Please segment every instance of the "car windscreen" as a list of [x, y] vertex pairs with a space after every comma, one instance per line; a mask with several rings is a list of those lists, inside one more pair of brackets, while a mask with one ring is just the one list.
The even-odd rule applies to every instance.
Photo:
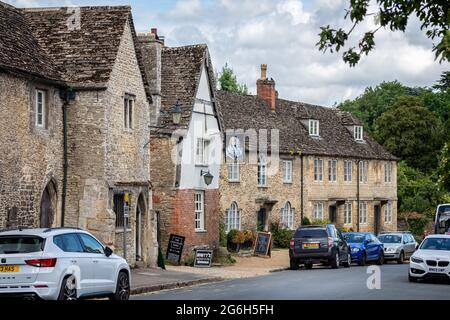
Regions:
[[382, 235], [378, 237], [379, 241], [383, 243], [400, 244], [402, 241], [402, 237], [398, 235]]
[[425, 239], [420, 248], [422, 250], [435, 250], [450, 251], [450, 238], [427, 238], [429, 239]]
[[44, 239], [36, 236], [0, 236], [0, 254], [11, 254], [32, 253], [39, 252], [43, 250]]
[[345, 240], [349, 243], [363, 243], [363, 242], [366, 238], [366, 236], [362, 234], [345, 234], [344, 236]]
[[297, 230], [294, 236], [296, 238], [326, 238], [329, 236], [328, 235], [325, 229], [319, 228], [315, 229], [311, 228], [312, 229], [306, 228], [305, 229], [301, 229]]

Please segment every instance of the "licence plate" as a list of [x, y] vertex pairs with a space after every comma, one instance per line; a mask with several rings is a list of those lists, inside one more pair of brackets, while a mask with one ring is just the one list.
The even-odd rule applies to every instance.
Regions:
[[18, 273], [20, 271], [20, 267], [18, 266], [0, 266], [0, 273]]
[[429, 272], [440, 273], [446, 273], [446, 269], [444, 268], [429, 268]]
[[319, 243], [304, 243], [303, 246], [304, 249], [318, 249], [319, 247]]

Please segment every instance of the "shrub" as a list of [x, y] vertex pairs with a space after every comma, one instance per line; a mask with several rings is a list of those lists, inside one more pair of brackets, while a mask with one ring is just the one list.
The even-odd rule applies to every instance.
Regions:
[[166, 269], [165, 265], [165, 261], [164, 256], [162, 252], [161, 247], [159, 247], [158, 250], [158, 259], [157, 263], [158, 267], [159, 267], [164, 270]]
[[287, 229], [283, 227], [278, 223], [272, 223], [271, 226], [271, 234], [272, 232], [274, 246], [278, 248], [289, 248], [290, 244], [290, 240], [292, 239], [294, 231], [290, 230]]
[[308, 217], [303, 217], [302, 220], [302, 225], [311, 225], [311, 222]]
[[326, 219], [324, 220], [316, 219], [311, 221], [311, 225], [323, 225], [330, 224], [332, 223], [328, 220]]
[[227, 245], [227, 234], [225, 229], [225, 225], [222, 221], [219, 225], [219, 242], [221, 247], [226, 247]]

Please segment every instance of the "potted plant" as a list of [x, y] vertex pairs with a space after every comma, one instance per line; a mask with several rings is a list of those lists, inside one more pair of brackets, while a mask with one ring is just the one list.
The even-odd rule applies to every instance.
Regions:
[[243, 233], [244, 237], [244, 241], [242, 245], [242, 248], [246, 249], [250, 249], [253, 248], [256, 237], [256, 234], [251, 230], [245, 230]]

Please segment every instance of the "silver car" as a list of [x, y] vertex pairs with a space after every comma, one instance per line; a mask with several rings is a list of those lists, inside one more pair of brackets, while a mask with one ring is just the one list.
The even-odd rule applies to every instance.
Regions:
[[405, 259], [409, 259], [414, 253], [418, 244], [410, 232], [385, 232], [378, 236], [379, 241], [384, 244], [384, 255], [385, 261], [397, 261], [398, 264], [402, 264]]

